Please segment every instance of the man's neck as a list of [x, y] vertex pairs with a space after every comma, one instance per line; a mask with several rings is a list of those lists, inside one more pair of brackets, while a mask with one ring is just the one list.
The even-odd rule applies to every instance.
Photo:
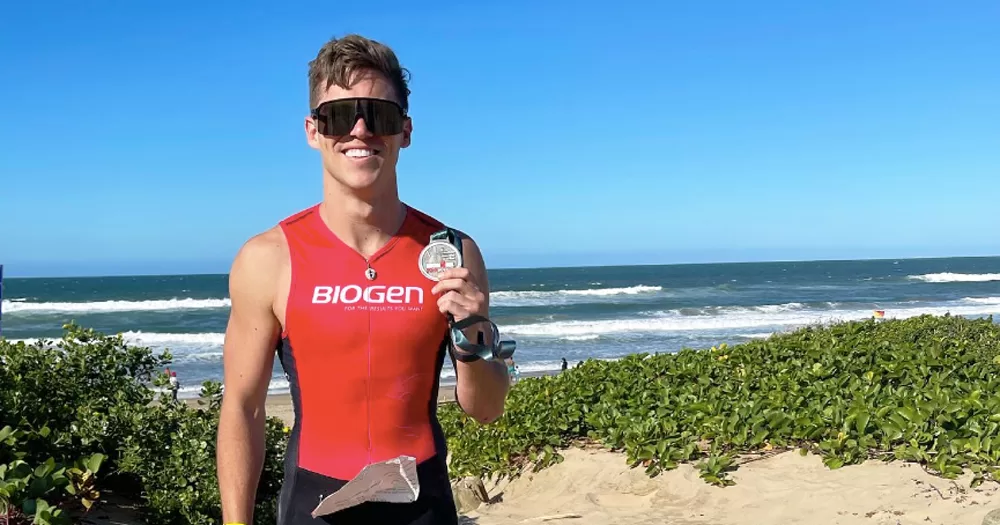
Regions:
[[399, 230], [405, 218], [405, 209], [396, 192], [394, 191], [366, 198], [347, 192], [340, 192], [337, 188], [327, 187], [324, 192], [324, 198], [319, 210], [321, 218], [330, 230], [347, 245], [367, 258], [384, 246]]

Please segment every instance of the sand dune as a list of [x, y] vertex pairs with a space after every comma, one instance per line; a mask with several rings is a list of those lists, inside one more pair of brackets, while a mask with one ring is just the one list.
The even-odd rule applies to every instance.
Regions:
[[803, 457], [793, 451], [742, 465], [732, 476], [737, 485], [724, 488], [710, 486], [700, 479], [693, 466], [685, 465], [650, 480], [641, 469], [628, 469], [623, 455], [599, 450], [567, 449], [564, 462], [510, 482], [487, 487], [492, 498], [502, 500], [467, 513], [464, 523], [479, 525], [506, 525], [528, 523], [563, 523], [577, 525], [677, 525], [776, 524], [899, 525], [920, 524], [979, 525], [989, 511], [1000, 507], [1000, 485], [991, 482], [969, 489], [970, 476], [952, 481], [929, 475], [919, 465], [896, 462], [887, 464], [875, 461], [831, 471], [814, 455]]
[[[915, 464], [900, 462], [885, 463], [874, 461], [830, 471], [816, 455], [801, 456], [796, 450], [745, 463], [730, 475], [737, 485], [721, 488], [704, 483], [693, 466], [688, 464], [650, 479], [641, 468], [629, 469], [623, 454], [597, 449], [573, 448], [563, 451], [565, 462], [486, 488], [496, 503], [483, 505], [463, 517], [463, 525], [505, 525], [543, 523], [575, 525], [901, 525], [980, 525], [988, 512], [1000, 508], [1000, 484], [991, 482], [970, 489], [971, 474], [952, 481], [931, 475]], [[281, 417], [290, 425], [294, 420], [288, 396], [269, 396], [267, 413]], [[444, 389], [440, 400], [450, 400], [454, 393]]]

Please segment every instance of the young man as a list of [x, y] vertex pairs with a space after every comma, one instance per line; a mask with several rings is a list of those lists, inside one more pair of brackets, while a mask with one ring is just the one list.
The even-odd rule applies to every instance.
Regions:
[[[263, 461], [265, 402], [276, 346], [290, 384], [296, 420], [290, 439], [279, 506], [279, 525], [316, 523], [455, 524], [457, 519], [447, 471], [445, 441], [436, 418], [438, 379], [446, 352], [464, 352], [448, 343], [448, 313], [458, 321], [473, 315], [489, 317], [489, 288], [484, 261], [475, 241], [462, 234], [464, 267], [449, 269], [436, 282], [421, 274], [418, 260], [431, 235], [446, 225], [402, 202], [398, 194], [396, 165], [399, 152], [412, 142], [406, 73], [389, 47], [355, 34], [327, 42], [309, 66], [310, 115], [305, 119], [306, 140], [321, 158], [323, 201], [295, 214], [246, 242], [235, 258], [230, 275], [231, 312], [224, 348], [224, 396], [218, 436], [218, 469], [224, 523], [251, 524], [255, 493]], [[321, 499], [333, 493], [367, 465], [403, 455], [416, 457], [421, 492], [414, 503], [365, 503], [315, 520], [309, 515]], [[509, 384], [503, 360], [453, 360], [457, 375], [456, 398], [465, 412], [484, 424], [501, 416]], [[493, 332], [475, 324], [463, 330], [472, 342], [482, 330], [490, 338]]]

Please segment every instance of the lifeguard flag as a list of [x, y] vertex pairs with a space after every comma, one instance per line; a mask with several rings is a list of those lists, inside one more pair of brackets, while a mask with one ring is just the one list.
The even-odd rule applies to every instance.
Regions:
[[875, 310], [874, 313], [874, 317], [877, 318], [884, 318], [884, 314], [885, 314], [884, 310]]

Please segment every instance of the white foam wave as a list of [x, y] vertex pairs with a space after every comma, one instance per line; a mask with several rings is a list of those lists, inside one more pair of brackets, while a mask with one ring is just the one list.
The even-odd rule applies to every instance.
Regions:
[[[505, 334], [554, 338], [631, 333], [678, 332], [689, 331], [722, 331], [769, 327], [780, 329], [868, 318], [872, 316], [872, 309], [843, 309], [823, 310], [789, 309], [769, 312], [760, 307], [720, 309], [719, 315], [686, 315], [676, 310], [656, 312], [652, 315], [623, 319], [616, 319], [522, 324], [500, 327]], [[975, 302], [959, 301], [952, 305], [938, 306], [922, 306], [895, 308], [884, 308], [886, 318], [907, 318], [925, 314], [938, 315], [950, 314], [955, 315], [974, 316], [1000, 313], [1000, 296], [990, 301], [984, 299]]]
[[175, 298], [166, 300], [128, 301], [69, 302], [43, 302], [39, 303], [3, 300], [1, 307], [5, 313], [56, 313], [60, 312], [83, 313], [172, 310], [216, 308], [228, 308], [231, 304], [229, 299], [197, 299], [189, 298], [179, 299]]
[[136, 345], [143, 346], [164, 346], [166, 347], [174, 345], [197, 346], [222, 346], [225, 339], [225, 333], [152, 333], [137, 331], [129, 331], [122, 334], [127, 341]]
[[570, 341], [578, 341], [597, 340], [600, 336], [596, 334], [588, 334], [586, 335], [569, 335], [562, 338], [562, 339]]
[[[129, 331], [121, 333], [127, 343], [136, 346], [161, 347], [183, 346], [188, 348], [195, 347], [220, 347], [224, 344], [225, 333], [153, 333]], [[13, 343], [22, 342], [31, 345], [41, 341], [58, 342], [61, 338], [31, 338], [10, 340]]]
[[737, 337], [748, 339], [766, 339], [774, 335], [774, 332], [760, 332], [758, 333], [753, 333], [741, 334]]
[[[515, 360], [518, 369], [521, 374], [527, 373], [548, 372], [554, 372], [561, 369], [561, 361], [533, 361], [521, 363]], [[456, 376], [453, 368], [447, 367], [442, 369], [441, 378], [445, 380], [451, 379], [453, 383]]]
[[961, 300], [964, 302], [975, 304], [991, 304], [1000, 303], [1000, 297], [988, 297], [978, 298], [968, 297]]
[[908, 276], [909, 279], [922, 281], [932, 283], [975, 282], [979, 282], [1000, 281], [1000, 273], [974, 274], [967, 274], [943, 272], [945, 273], [938, 273]]
[[568, 289], [548, 291], [496, 291], [490, 293], [490, 300], [492, 305], [509, 307], [518, 306], [532, 306], [591, 302], [595, 300], [604, 300], [618, 296], [630, 296], [655, 293], [664, 290], [661, 286], [638, 285], [629, 287], [577, 289]]

